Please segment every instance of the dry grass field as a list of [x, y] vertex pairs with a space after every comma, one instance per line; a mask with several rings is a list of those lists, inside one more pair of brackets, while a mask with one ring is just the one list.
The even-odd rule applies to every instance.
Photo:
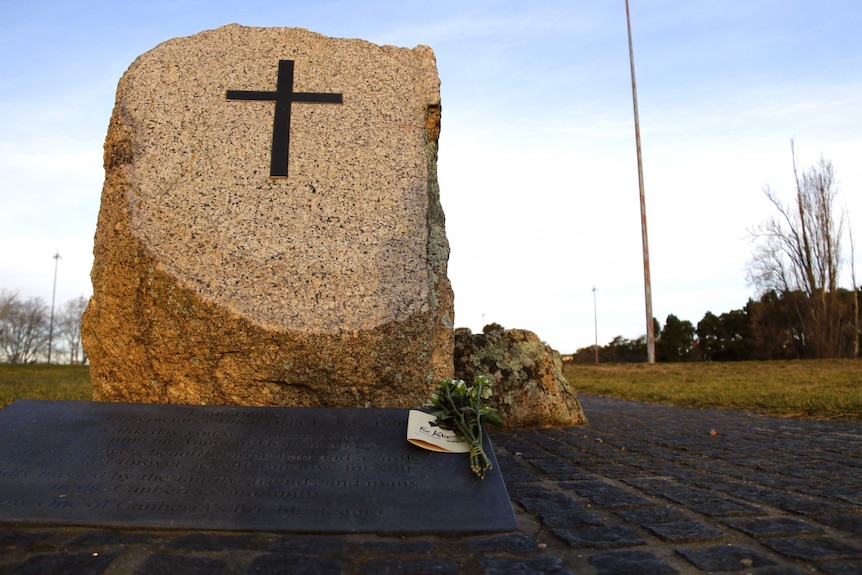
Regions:
[[0, 364], [0, 409], [17, 399], [85, 400], [92, 400], [92, 387], [87, 366], [50, 365], [38, 364], [16, 365]]
[[862, 422], [862, 360], [806, 360], [796, 361], [631, 364], [564, 364], [564, 374], [579, 392], [646, 402], [668, 404], [698, 408], [732, 409], [777, 416]]
[[[653, 364], [564, 364], [564, 374], [580, 393], [699, 408], [733, 409], [777, 416], [862, 422], [862, 360], [808, 360], [791, 361]], [[37, 399], [92, 400], [92, 389], [87, 366], [45, 365], [16, 365], [0, 364], [0, 408], [19, 398]]]

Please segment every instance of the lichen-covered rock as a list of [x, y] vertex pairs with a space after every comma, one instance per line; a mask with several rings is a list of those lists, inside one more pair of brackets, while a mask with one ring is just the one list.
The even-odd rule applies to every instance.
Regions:
[[[436, 174], [440, 111], [439, 79], [433, 50], [424, 46], [408, 49], [324, 36], [296, 28], [254, 28], [232, 25], [164, 43], [138, 58], [121, 78], [105, 144], [105, 178], [94, 248], [93, 295], [81, 329], [97, 400], [170, 403], [358, 407], [410, 407], [422, 404], [438, 381], [452, 376], [453, 296], [447, 273], [448, 248]], [[270, 94], [292, 88], [281, 76], [280, 60], [295, 61], [292, 89], [296, 94], [341, 93], [344, 101], [337, 105], [295, 100], [290, 111], [288, 177], [270, 177], [275, 105]], [[229, 100], [226, 93], [237, 90], [269, 92], [270, 100]]]
[[543, 343], [535, 333], [525, 330], [515, 329], [505, 330], [496, 323], [486, 327], [483, 334], [472, 334], [469, 329], [460, 328], [455, 331], [455, 377], [470, 382], [478, 374], [488, 374], [494, 379], [494, 394], [488, 401], [488, 405], [500, 411], [506, 428], [510, 429], [534, 427], [564, 426], [586, 424], [587, 420], [575, 391], [562, 374], [562, 363], [559, 353]]

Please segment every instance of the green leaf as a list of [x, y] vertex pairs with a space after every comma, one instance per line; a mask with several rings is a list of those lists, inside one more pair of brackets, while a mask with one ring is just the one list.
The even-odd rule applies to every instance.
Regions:
[[504, 425], [502, 418], [497, 410], [493, 410], [483, 415], [483, 421], [484, 421], [493, 425], [501, 427]]

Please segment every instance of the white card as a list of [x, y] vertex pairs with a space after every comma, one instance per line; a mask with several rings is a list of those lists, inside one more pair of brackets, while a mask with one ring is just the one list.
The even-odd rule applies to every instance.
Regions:
[[439, 427], [436, 422], [436, 416], [417, 410], [410, 410], [408, 418], [407, 433], [407, 440], [417, 446], [434, 451], [448, 453], [465, 453], [470, 451], [470, 445], [457, 437], [454, 431], [446, 430]]

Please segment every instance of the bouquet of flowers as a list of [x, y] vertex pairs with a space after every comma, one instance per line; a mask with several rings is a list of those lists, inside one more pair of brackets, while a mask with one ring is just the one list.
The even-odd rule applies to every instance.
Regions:
[[470, 465], [472, 470], [480, 479], [484, 478], [485, 471], [493, 467], [483, 449], [483, 420], [495, 425], [502, 426], [503, 422], [498, 411], [492, 408], [481, 405], [482, 400], [490, 397], [493, 393], [490, 379], [484, 375], [475, 376], [472, 386], [468, 386], [463, 380], [449, 379], [441, 382], [432, 396], [428, 412], [437, 417], [437, 423], [441, 428], [452, 431], [461, 439], [470, 445]]

